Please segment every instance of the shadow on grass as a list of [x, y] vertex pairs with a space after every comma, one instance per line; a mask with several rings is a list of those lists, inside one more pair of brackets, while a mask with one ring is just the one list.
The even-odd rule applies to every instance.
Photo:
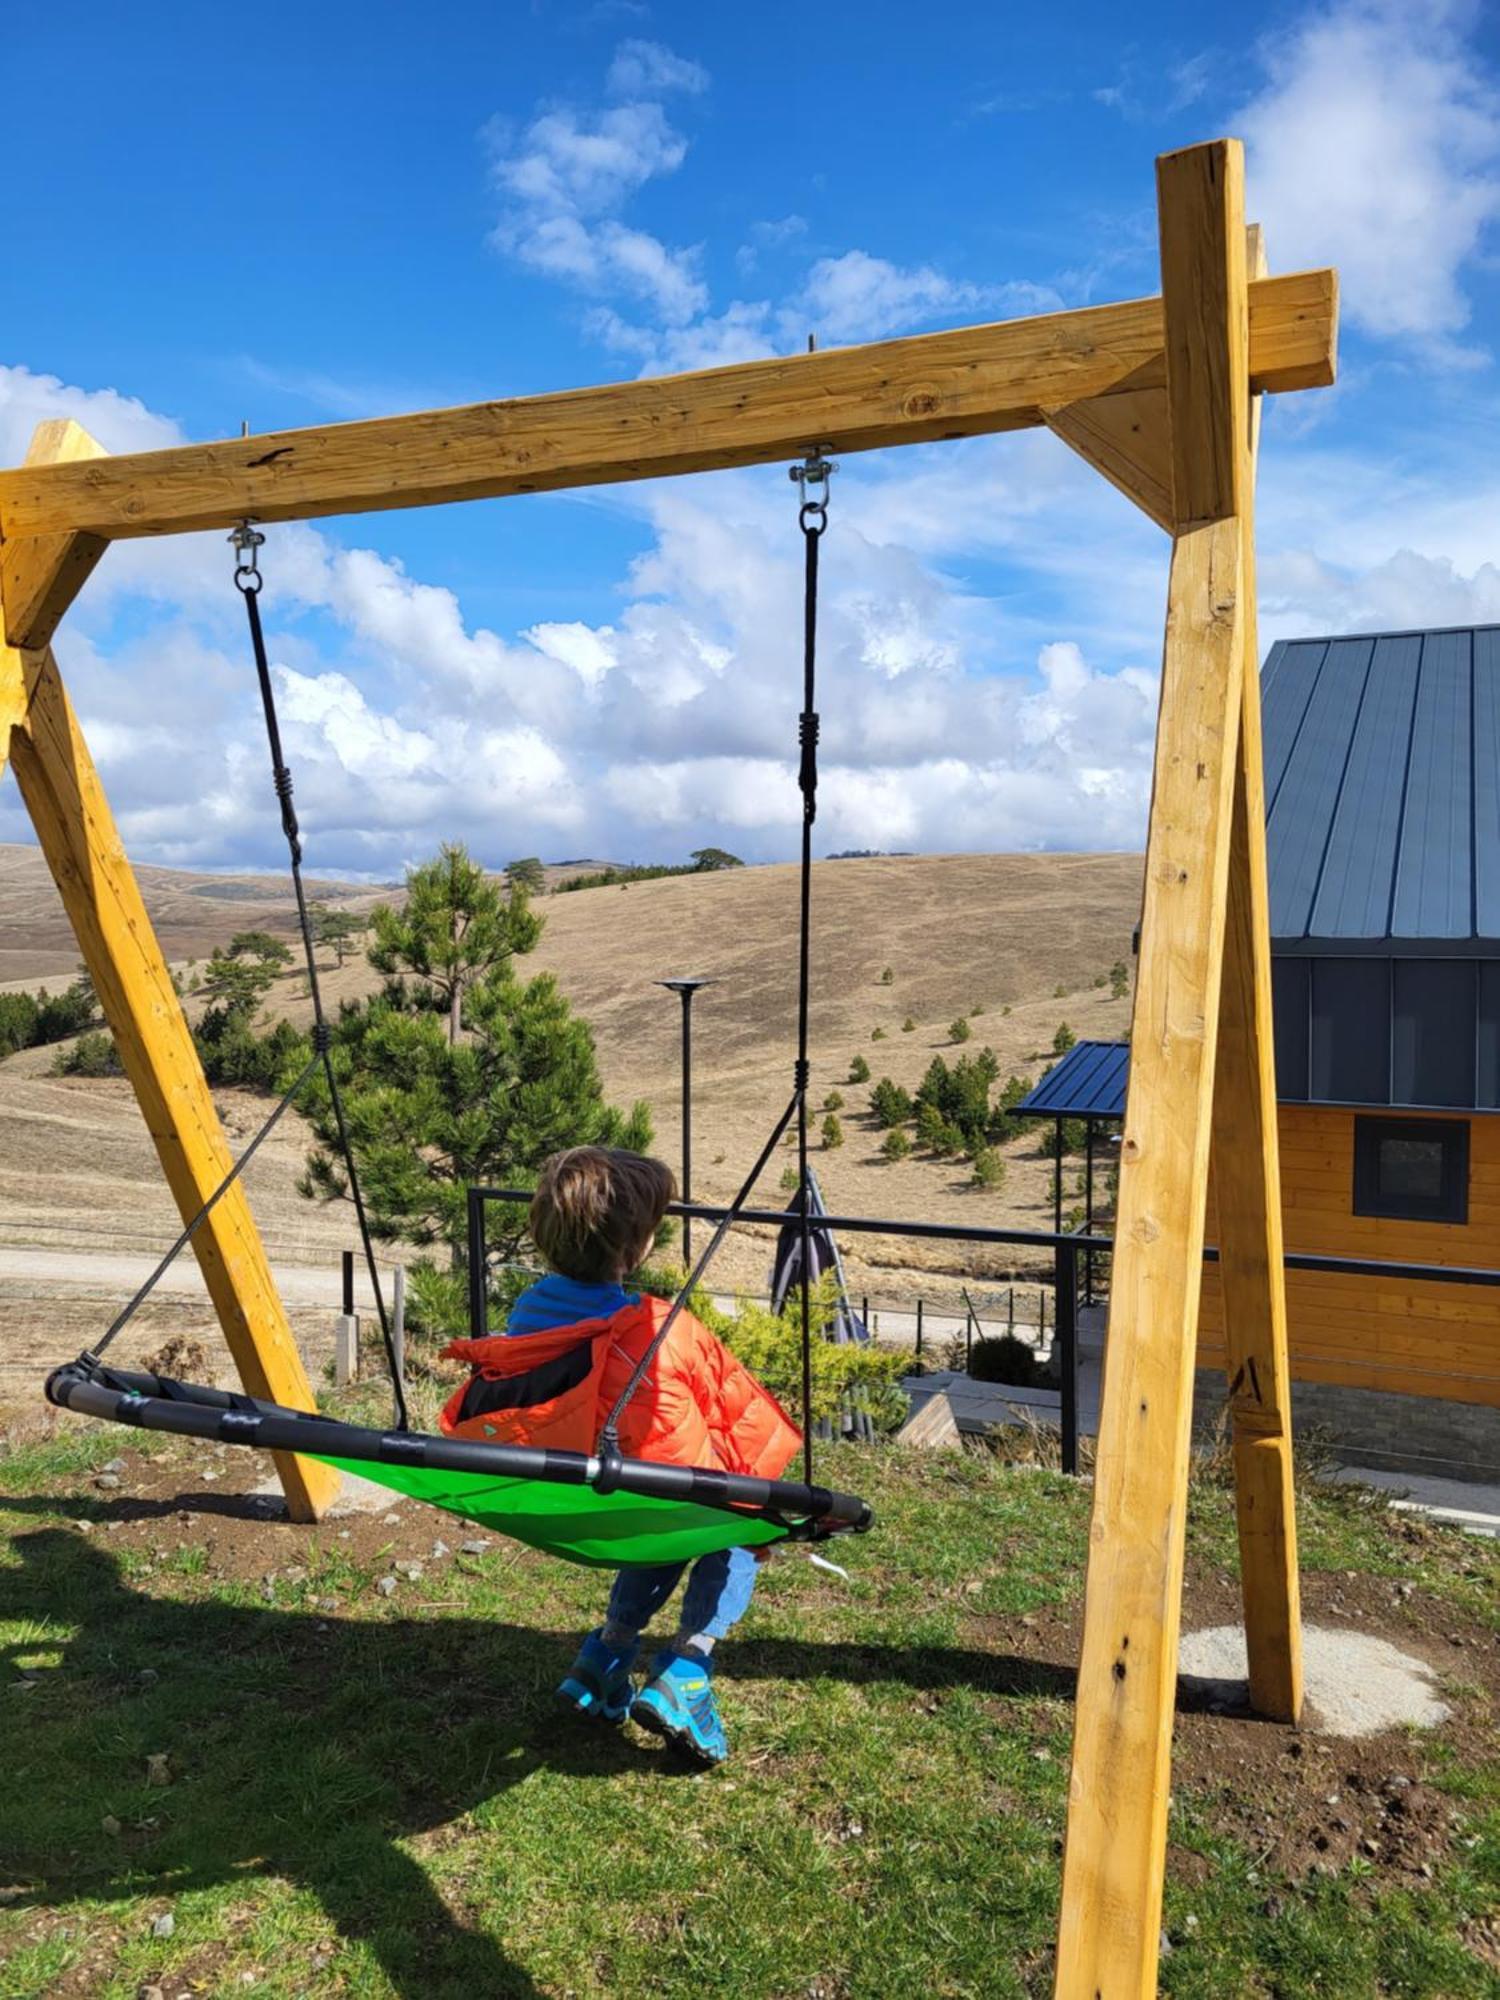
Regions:
[[[0, 1791], [0, 1871], [11, 1907], [171, 1895], [279, 1875], [313, 1894], [343, 1938], [366, 1941], [400, 1995], [523, 2000], [542, 1991], [506, 1951], [492, 1912], [522, 1906], [555, 1875], [572, 1884], [563, 1825], [556, 1855], [489, 1847], [472, 1898], [483, 1924], [458, 1915], [399, 1841], [440, 1830], [545, 1769], [588, 1784], [642, 1769], [645, 1752], [625, 1734], [556, 1717], [550, 1694], [577, 1638], [485, 1618], [350, 1620], [309, 1611], [161, 1599], [130, 1588], [108, 1550], [55, 1526], [15, 1537], [16, 1565], [0, 1570], [0, 1619], [29, 1633], [2, 1656], [15, 1665], [56, 1652], [46, 1628], [71, 1628], [57, 1664], [38, 1668], [33, 1689], [7, 1693], [9, 1782]], [[757, 1639], [734, 1644], [724, 1677], [902, 1683], [926, 1690], [962, 1684], [1012, 1697], [1071, 1696], [1072, 1670], [982, 1650]], [[692, 1774], [653, 1755], [665, 1812], [688, 1810]], [[170, 1753], [174, 1784], [147, 1789], [147, 1755]], [[57, 1501], [6, 1498], [8, 1512], [57, 1514]], [[573, 1823], [590, 1811], [586, 1794], [568, 1812]], [[101, 1830], [106, 1814], [123, 1824], [120, 1835]]]

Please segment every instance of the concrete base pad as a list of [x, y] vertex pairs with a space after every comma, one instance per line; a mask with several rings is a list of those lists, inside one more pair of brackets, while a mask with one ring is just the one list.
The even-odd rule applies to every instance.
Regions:
[[[339, 1492], [323, 1519], [335, 1519], [364, 1514], [382, 1514], [405, 1504], [404, 1496], [391, 1489], [347, 1473], [341, 1473]], [[253, 1488], [254, 1497], [261, 1502], [267, 1512], [284, 1513], [284, 1502], [278, 1478], [274, 1474]], [[265, 1503], [274, 1503], [274, 1508], [265, 1507]]]
[[[1329, 1735], [1358, 1738], [1405, 1726], [1435, 1727], [1451, 1713], [1436, 1693], [1436, 1674], [1430, 1666], [1376, 1636], [1356, 1630], [1305, 1625], [1303, 1635], [1305, 1695], [1304, 1724]], [[1244, 1630], [1236, 1624], [1183, 1635], [1179, 1656], [1179, 1673], [1207, 1686], [1198, 1690], [1232, 1708], [1244, 1706], [1248, 1698], [1248, 1668]]]

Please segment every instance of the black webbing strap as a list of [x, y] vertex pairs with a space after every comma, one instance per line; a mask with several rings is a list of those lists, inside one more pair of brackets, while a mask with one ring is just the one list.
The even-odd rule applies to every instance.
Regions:
[[283, 754], [273, 685], [258, 603], [262, 581], [255, 552], [263, 539], [247, 522], [231, 538], [237, 550], [234, 578], [245, 604], [271, 756], [274, 789], [281, 808], [282, 827], [287, 841], [314, 1018], [315, 1061], [321, 1058], [337, 1129], [339, 1150], [356, 1214], [363, 1252], [375, 1301], [391, 1380], [399, 1430], [410, 1427], [405, 1395], [350, 1139], [342, 1098], [332, 1058], [332, 1034], [323, 1008], [310, 915], [303, 878], [300, 831], [293, 801], [293, 780]]
[[800, 864], [798, 1006], [797, 1051], [794, 1074], [797, 1110], [800, 1262], [799, 1281], [801, 1337], [804, 1478], [811, 1484], [813, 1462], [811, 1330], [811, 1219], [809, 1193], [808, 1126], [812, 831], [817, 811], [819, 716], [816, 709], [816, 655], [820, 540], [827, 526], [828, 480], [834, 466], [819, 453], [811, 453], [803, 466], [791, 469], [803, 495], [799, 515], [805, 549], [804, 628], [804, 701], [799, 723], [800, 758], [799, 783], [803, 801]]
[[805, 541], [804, 635], [804, 699], [799, 721], [799, 786], [803, 801], [799, 896], [798, 1021], [793, 1095], [737, 1195], [725, 1212], [620, 1393], [600, 1433], [597, 1452], [605, 1467], [596, 1483], [600, 1491], [611, 1491], [612, 1469], [620, 1460], [618, 1427], [621, 1416], [724, 1239], [748, 1201], [756, 1183], [795, 1115], [797, 1126], [800, 1199], [803, 1454], [806, 1483], [812, 1484], [811, 1302], [810, 1297], [811, 1220], [808, 1199], [808, 1126], [812, 831], [817, 809], [819, 717], [815, 707], [819, 543], [827, 524], [828, 479], [835, 467], [821, 452], [810, 452], [806, 462], [790, 470], [802, 493], [799, 521]]

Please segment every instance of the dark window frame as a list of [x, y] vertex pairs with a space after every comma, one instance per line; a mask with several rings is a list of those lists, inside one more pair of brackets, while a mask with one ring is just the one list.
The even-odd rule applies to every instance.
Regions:
[[[1356, 1114], [1354, 1121], [1353, 1213], [1362, 1216], [1466, 1226], [1468, 1221], [1470, 1148], [1470, 1122], [1462, 1118], [1432, 1119]], [[1437, 1197], [1384, 1195], [1380, 1190], [1380, 1145], [1387, 1140], [1438, 1142], [1442, 1147], [1442, 1187]]]

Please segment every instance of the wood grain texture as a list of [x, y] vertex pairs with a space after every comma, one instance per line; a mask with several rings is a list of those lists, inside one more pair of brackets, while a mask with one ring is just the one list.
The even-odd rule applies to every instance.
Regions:
[[[104, 537], [85, 533], [64, 532], [29, 538], [0, 546], [0, 602], [3, 606], [5, 640], [16, 649], [36, 649], [49, 642], [60, 620], [108, 546]], [[103, 455], [99, 444], [72, 419], [56, 419], [39, 424], [31, 442], [27, 464], [73, 464]]]
[[[91, 465], [21, 468], [0, 473], [0, 534], [8, 541], [60, 533], [86, 533], [111, 539], [228, 526], [245, 516], [274, 521], [591, 485], [776, 460], [821, 441], [846, 452], [1041, 425], [1043, 408], [1164, 382], [1162, 301], [1148, 300], [569, 392], [103, 459]], [[1266, 280], [1252, 298], [1252, 360], [1257, 385], [1267, 390], [1300, 388], [1333, 379], [1337, 280], [1329, 270]]]
[[1156, 166], [1165, 327], [1165, 362], [1170, 413], [1174, 521], [1177, 531], [1240, 512], [1248, 476], [1249, 381], [1243, 148], [1237, 140], [1222, 140], [1161, 156]]
[[1193, 1379], [1236, 744], [1244, 654], [1240, 615], [1241, 528], [1232, 516], [1177, 537], [1173, 551], [1128, 1090], [1121, 1152], [1108, 1340], [1099, 1433], [1065, 1854], [1056, 1992], [1066, 2000], [1142, 2000], [1155, 1992], [1175, 1688]]
[[[1249, 381], [1230, 378], [1229, 391], [1246, 413], [1232, 440], [1245, 457], [1236, 489], [1243, 529], [1245, 669], [1242, 678], [1215, 1086], [1212, 1154], [1218, 1200], [1219, 1280], [1226, 1313], [1226, 1352], [1250, 1699], [1259, 1714], [1295, 1723], [1303, 1701], [1303, 1672], [1272, 1015], [1269, 902], [1252, 512], [1259, 409], [1247, 402]], [[1259, 231], [1245, 239], [1247, 264], [1265, 257]], [[1231, 336], [1224, 344], [1231, 355], [1243, 349]], [[1236, 199], [1231, 175], [1227, 203]]]
[[1174, 530], [1169, 418], [1165, 388], [1154, 387], [1095, 398], [1045, 412], [1047, 427], [1169, 534]]
[[[7, 746], [26, 806], [181, 1216], [187, 1221], [221, 1182], [233, 1162], [198, 1055], [101, 784], [49, 648], [24, 653], [0, 642], [0, 766]], [[296, 1408], [313, 1409], [313, 1395], [277, 1293], [242, 1183], [224, 1194], [194, 1239], [194, 1249], [240, 1377], [248, 1392]], [[275, 1454], [291, 1518], [315, 1521], [338, 1490], [338, 1473], [316, 1461]], [[33, 440], [32, 452], [65, 451], [79, 460], [101, 449], [75, 425], [43, 425]]]

